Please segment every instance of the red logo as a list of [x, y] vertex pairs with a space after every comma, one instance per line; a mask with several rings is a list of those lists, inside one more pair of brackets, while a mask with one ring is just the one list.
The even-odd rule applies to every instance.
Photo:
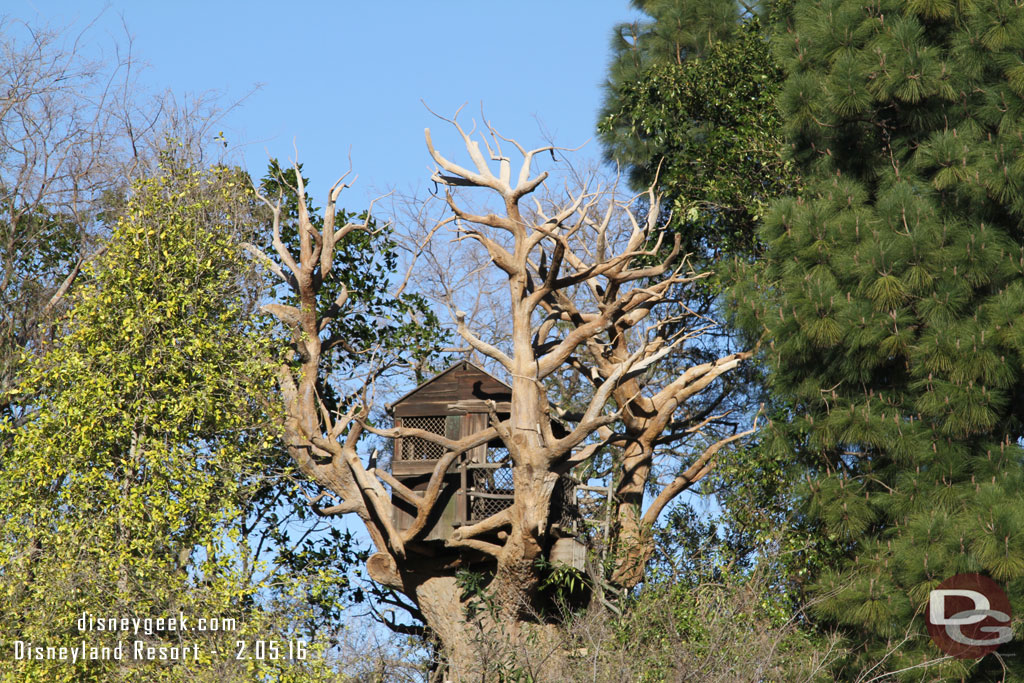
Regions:
[[976, 573], [955, 575], [944, 581], [930, 593], [926, 616], [927, 627], [932, 639], [944, 653], [963, 659], [976, 659], [994, 651], [1002, 644], [1012, 640], [1011, 611], [1009, 600], [1002, 588], [989, 578]]

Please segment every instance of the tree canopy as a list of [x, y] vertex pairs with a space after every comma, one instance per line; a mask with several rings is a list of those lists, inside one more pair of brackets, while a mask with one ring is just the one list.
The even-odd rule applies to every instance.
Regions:
[[[77, 625], [80, 616], [108, 618], [185, 614], [197, 619], [235, 620], [235, 626], [211, 633], [161, 632], [135, 635], [148, 647], [194, 646], [197, 650], [173, 663], [137, 661], [129, 652], [122, 661], [91, 659], [76, 662], [24, 659], [5, 665], [4, 680], [193, 680], [217, 670], [216, 680], [243, 680], [278, 666], [212, 665], [217, 650], [232, 652], [237, 638], [285, 638], [290, 628], [259, 608], [270, 595], [288, 592], [280, 582], [267, 582], [253, 534], [252, 506], [263, 490], [274, 485], [277, 420], [272, 398], [275, 367], [267, 327], [254, 318], [244, 292], [246, 265], [237, 239], [251, 224], [251, 197], [246, 176], [222, 167], [205, 172], [168, 163], [159, 174], [136, 183], [102, 256], [85, 266], [85, 280], [74, 292], [69, 312], [53, 342], [27, 367], [17, 394], [26, 416], [16, 429], [10, 423], [12, 445], [3, 462], [6, 485], [0, 489], [0, 561], [5, 609], [0, 626], [4, 641], [56, 646], [114, 647], [118, 633], [83, 633]], [[129, 651], [135, 639], [120, 636]]]
[[961, 572], [980, 572], [999, 580], [1017, 601], [1024, 572], [1021, 423], [1024, 215], [1020, 46], [1024, 43], [1024, 13], [1014, 3], [859, 3], [798, 1], [777, 46], [788, 75], [779, 99], [785, 128], [806, 187], [800, 196], [775, 202], [760, 233], [768, 250], [738, 294], [750, 332], [765, 339], [771, 388], [790, 399], [788, 444], [799, 448], [807, 468], [806, 515], [818, 527], [821, 550], [834, 553], [815, 583], [817, 616], [847, 633], [855, 653], [843, 675], [853, 676], [865, 666], [892, 671], [928, 665], [928, 680], [986, 680], [1010, 665], [997, 658], [935, 662], [937, 654], [923, 627], [929, 591], [944, 579]]
[[767, 34], [753, 8], [718, 0], [634, 2], [651, 20], [618, 26], [613, 35], [613, 56], [598, 128], [606, 157], [623, 166], [636, 190], [655, 184], [666, 198], [662, 209], [671, 219], [665, 227], [682, 235], [685, 251], [712, 256], [754, 250], [756, 226], [769, 200], [791, 187], [794, 181], [790, 166], [782, 156], [781, 124], [774, 104], [783, 73], [769, 46]]

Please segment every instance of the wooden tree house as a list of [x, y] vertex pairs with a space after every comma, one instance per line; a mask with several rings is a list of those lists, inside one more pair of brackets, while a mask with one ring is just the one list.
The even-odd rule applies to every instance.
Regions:
[[[396, 427], [420, 428], [454, 440], [469, 436], [486, 428], [489, 421], [489, 402], [493, 400], [499, 419], [508, 419], [511, 409], [512, 387], [468, 361], [462, 361], [448, 368], [387, 406]], [[455, 460], [446, 473], [439, 506], [441, 510], [422, 537], [423, 541], [444, 541], [460, 526], [480, 521], [512, 505], [514, 499], [512, 463], [505, 445], [499, 438], [472, 449]], [[437, 462], [444, 454], [444, 448], [418, 437], [395, 438], [391, 470], [395, 478], [414, 491], [424, 491]], [[575, 527], [575, 481], [564, 475], [555, 496], [551, 520], [567, 536]], [[393, 524], [399, 532], [409, 529], [415, 518], [414, 508], [398, 497], [393, 495]], [[564, 435], [564, 429], [556, 422], [553, 427], [557, 435]]]

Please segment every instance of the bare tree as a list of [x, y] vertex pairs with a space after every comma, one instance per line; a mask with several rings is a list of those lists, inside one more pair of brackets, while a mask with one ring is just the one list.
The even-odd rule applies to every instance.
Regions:
[[[510, 415], [504, 419], [492, 403], [487, 427], [459, 440], [412, 427], [382, 428], [369, 419], [374, 405], [374, 367], [387, 362], [380, 347], [360, 350], [372, 361], [344, 411], [329, 409], [323, 396], [335, 393], [321, 369], [322, 356], [343, 338], [348, 292], [327, 306], [318, 301], [321, 284], [332, 273], [334, 247], [351, 232], [371, 229], [367, 222], [334, 225], [335, 208], [343, 183], [332, 187], [320, 230], [305, 212], [301, 181], [298, 252], [281, 241], [280, 204], [265, 198], [275, 213], [274, 257], [250, 248], [293, 294], [296, 305], [273, 303], [264, 307], [290, 329], [293, 358], [280, 369], [286, 443], [301, 471], [324, 489], [311, 503], [321, 515], [354, 514], [361, 518], [378, 551], [366, 563], [371, 578], [388, 588], [442, 642], [455, 680], [479, 669], [478, 634], [500, 630], [513, 641], [544, 636], [541, 599], [542, 566], [553, 546], [553, 499], [559, 479], [614, 448], [616, 566], [611, 579], [621, 587], [640, 581], [651, 550], [650, 528], [671, 502], [710, 473], [721, 450], [750, 434], [697, 398], [751, 356], [751, 351], [729, 353], [704, 362], [686, 364], [686, 351], [714, 322], [686, 306], [685, 292], [709, 274], [693, 272], [678, 243], [665, 244], [657, 226], [658, 197], [648, 194], [649, 210], [639, 216], [632, 197], [619, 197], [612, 186], [568, 191], [559, 199], [535, 199], [550, 174], [534, 170], [535, 161], [552, 147], [529, 150], [487, 128], [479, 141], [452, 120], [472, 163], [462, 166], [435, 149], [427, 129], [426, 144], [437, 168], [431, 178], [443, 188], [447, 215], [434, 227], [454, 229], [457, 243], [476, 243], [507, 281], [506, 313], [511, 334], [504, 351], [468, 325], [463, 314], [456, 313], [457, 332], [468, 346], [503, 368], [511, 387]], [[446, 552], [436, 552], [420, 542], [439, 510], [445, 472], [471, 449], [499, 438], [509, 452], [514, 480], [514, 504], [488, 518], [461, 527], [445, 541]], [[392, 438], [418, 438], [444, 448], [424, 491], [413, 491], [389, 473], [364, 462], [357, 447], [367, 433]], [[472, 614], [455, 572], [469, 566], [486, 568], [487, 609]], [[569, 374], [582, 378], [586, 396], [576, 411], [549, 404], [549, 384]], [[464, 191], [485, 192], [495, 199], [496, 210], [472, 212], [461, 199]], [[395, 528], [392, 496], [416, 511], [409, 528]], [[670, 478], [656, 477], [655, 457], [659, 452], [671, 457]], [[513, 149], [521, 161], [516, 173], [502, 147]]]

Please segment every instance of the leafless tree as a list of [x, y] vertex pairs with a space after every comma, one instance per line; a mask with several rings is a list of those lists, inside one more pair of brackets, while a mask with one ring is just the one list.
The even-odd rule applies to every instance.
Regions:
[[[272, 255], [250, 249], [293, 294], [296, 304], [273, 303], [264, 307], [291, 331], [293, 358], [279, 369], [287, 447], [301, 471], [325, 491], [310, 502], [321, 515], [353, 514], [361, 518], [377, 550], [366, 563], [371, 578], [405, 598], [400, 601], [442, 641], [455, 679], [478, 668], [477, 635], [498, 628], [512, 640], [544, 638], [545, 625], [534, 620], [542, 575], [538, 568], [552, 548], [552, 499], [559, 479], [613, 448], [616, 565], [611, 580], [621, 587], [640, 582], [651, 551], [650, 529], [666, 506], [710, 473], [721, 450], [751, 434], [698, 398], [751, 356], [749, 350], [687, 365], [685, 352], [715, 322], [686, 306], [686, 292], [709, 275], [691, 270], [688, 257], [660, 234], [657, 197], [648, 193], [649, 210], [639, 215], [633, 197], [619, 197], [614, 187], [596, 186], [538, 198], [550, 174], [533, 167], [552, 147], [528, 150], [487, 126], [478, 140], [452, 119], [471, 163], [457, 163], [435, 149], [428, 129], [425, 142], [437, 168], [431, 178], [443, 189], [447, 215], [430, 231], [435, 237], [451, 229], [458, 244], [479, 246], [507, 283], [505, 310], [511, 335], [504, 351], [456, 313], [457, 332], [466, 344], [504, 370], [511, 384], [511, 415], [504, 420], [492, 404], [488, 427], [457, 441], [419, 428], [381, 428], [368, 419], [374, 404], [374, 372], [370, 369], [344, 412], [329, 410], [323, 397], [331, 380], [320, 371], [323, 355], [340, 340], [348, 296], [345, 291], [328, 307], [317, 301], [322, 284], [332, 271], [334, 246], [352, 231], [372, 229], [366, 221], [335, 226], [335, 206], [344, 185], [340, 180], [331, 190], [320, 230], [305, 212], [305, 189], [299, 182], [299, 240], [297, 254], [281, 240], [279, 203], [265, 197], [275, 215]], [[514, 504], [491, 517], [459, 528], [445, 542], [448, 553], [427, 552], [420, 541], [437, 514], [446, 470], [469, 450], [499, 438], [510, 454], [514, 483]], [[368, 433], [391, 438], [416, 437], [444, 447], [425, 491], [412, 491], [389, 473], [365, 463], [357, 447]], [[492, 567], [485, 590], [490, 608], [470, 616], [455, 572], [471, 560]], [[586, 397], [575, 411], [550, 404], [548, 384], [568, 374], [581, 378]], [[415, 522], [400, 532], [393, 523], [392, 496], [415, 509]], [[495, 209], [473, 212], [463, 200], [465, 192], [483, 192], [494, 199]], [[656, 477], [655, 457], [660, 453], [672, 458], [671, 478]], [[366, 358], [381, 358], [382, 349], [366, 348]], [[506, 148], [520, 159], [516, 170]]]

